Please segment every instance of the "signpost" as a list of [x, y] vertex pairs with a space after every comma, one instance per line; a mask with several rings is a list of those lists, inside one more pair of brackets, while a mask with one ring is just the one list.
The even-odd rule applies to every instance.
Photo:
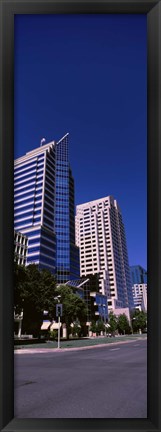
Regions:
[[56, 315], [58, 318], [58, 350], [60, 347], [60, 318], [62, 315], [62, 304], [58, 303], [57, 305], [56, 303]]

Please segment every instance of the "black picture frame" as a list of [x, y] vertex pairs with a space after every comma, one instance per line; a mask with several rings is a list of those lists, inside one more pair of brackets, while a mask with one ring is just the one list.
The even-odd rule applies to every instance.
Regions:
[[[161, 199], [160, 195], [161, 189], [161, 97], [161, 1], [155, 0], [80, 0], [45, 0], [0, 0], [0, 52], [1, 56], [0, 65], [0, 117], [1, 121], [0, 136], [0, 217], [0, 297], [1, 317], [0, 336], [0, 383], [0, 426], [3, 431], [24, 431], [46, 430], [60, 431], [73, 430], [77, 431], [100, 430], [157, 431], [161, 430], [161, 360], [160, 331], [161, 327], [160, 310], [161, 304], [160, 300], [161, 292], [159, 285], [161, 281], [161, 258]], [[14, 362], [13, 331], [13, 203], [13, 162], [14, 158], [13, 141], [14, 123], [13, 118], [13, 101], [14, 93], [13, 89], [14, 67], [14, 14], [51, 14], [53, 13], [124, 13], [147, 14], [148, 32], [147, 36], [148, 46], [148, 56], [147, 60], [148, 70], [148, 199], [148, 419], [14, 419], [14, 409], [13, 390], [14, 386], [13, 369]]]

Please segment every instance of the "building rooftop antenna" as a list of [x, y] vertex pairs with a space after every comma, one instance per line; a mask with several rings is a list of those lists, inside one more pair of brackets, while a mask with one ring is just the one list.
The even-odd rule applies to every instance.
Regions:
[[40, 142], [40, 146], [44, 145], [46, 143], [46, 139], [44, 138], [42, 138]]

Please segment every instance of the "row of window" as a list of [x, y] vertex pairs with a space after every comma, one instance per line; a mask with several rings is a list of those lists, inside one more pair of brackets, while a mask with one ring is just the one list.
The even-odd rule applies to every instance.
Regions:
[[18, 206], [22, 206], [27, 204], [31, 202], [32, 199], [34, 201], [32, 202], [37, 202], [41, 200], [42, 196], [41, 192], [40, 195], [38, 192], [35, 196], [35, 191], [31, 194], [27, 194], [29, 195], [25, 197], [21, 197], [14, 200], [16, 201], [14, 201], [15, 207]]
[[14, 184], [22, 184], [26, 183], [31, 180], [33, 179], [37, 181], [40, 176], [42, 176], [43, 172], [43, 164], [41, 164], [37, 170], [37, 167], [35, 166], [31, 169], [27, 171], [15, 174], [14, 177]]
[[42, 175], [39, 180], [35, 182], [36, 181], [26, 182], [25, 182], [23, 186], [14, 187], [16, 188], [14, 189], [15, 191], [16, 192], [20, 190], [23, 192], [30, 189], [31, 186], [35, 186], [35, 190], [36, 189], [41, 186], [43, 185], [42, 179], [43, 179]]
[[27, 212], [28, 210], [41, 207], [41, 199], [39, 202], [34, 204], [34, 202], [33, 200], [30, 204], [26, 205], [22, 205], [17, 207], [15, 205], [15, 209], [14, 211], [15, 215], [16, 215]]
[[41, 232], [41, 230], [39, 229], [37, 230], [33, 230], [29, 232], [28, 231], [25, 235], [30, 238], [34, 236], [37, 237], [39, 237]]
[[36, 224], [40, 222], [41, 220], [41, 218], [36, 216], [33, 221], [33, 218], [27, 220], [23, 222], [15, 222], [15, 228], [19, 229], [23, 227], [24, 226], [28, 226]]
[[44, 159], [44, 155], [40, 155], [38, 159], [35, 156], [33, 157], [29, 160], [29, 159], [25, 162], [26, 161], [20, 162], [17, 166], [16, 164], [14, 168], [15, 174], [19, 172], [24, 171], [31, 168], [35, 166], [36, 163], [39, 163], [43, 161]]
[[48, 216], [44, 216], [43, 221], [44, 226], [49, 229], [53, 231], [54, 229], [54, 223], [50, 218], [50, 220], [46, 217]]
[[[29, 214], [27, 216], [28, 218], [32, 217], [30, 218], [35, 218], [35, 215], [37, 215], [41, 214], [41, 209], [39, 210], [37, 210], [33, 212], [34, 211], [28, 211]], [[15, 215], [14, 220], [17, 221], [21, 222], [22, 221], [26, 220], [26, 217], [23, 217], [24, 215], [24, 213], [22, 213], [22, 218], [20, 215]]]
[[17, 201], [15, 198], [15, 202], [19, 202], [21, 198], [21, 202], [22, 200], [26, 200], [24, 199], [35, 195], [35, 200], [37, 195], [37, 197], [41, 196], [42, 192], [42, 188], [41, 187], [37, 187], [35, 190], [35, 188], [31, 188], [28, 192], [24, 192], [24, 191], [20, 193], [16, 193], [15, 196], [16, 199], [17, 197]]
[[[45, 267], [46, 269], [47, 265], [48, 265], [54, 269], [55, 271], [55, 263], [54, 259], [47, 258], [47, 257], [42, 254], [40, 258], [40, 261], [38, 259], [38, 263], [40, 262], [41, 266], [43, 264]], [[30, 256], [32, 257], [28, 257], [27, 260], [28, 264], [32, 262], [36, 263], [35, 262], [37, 257], [35, 255], [35, 259], [34, 256]]]

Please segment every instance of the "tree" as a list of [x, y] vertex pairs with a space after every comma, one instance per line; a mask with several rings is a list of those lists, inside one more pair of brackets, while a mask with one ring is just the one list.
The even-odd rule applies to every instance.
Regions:
[[15, 302], [14, 304], [16, 313], [23, 309], [22, 333], [32, 334], [35, 336], [39, 336], [41, 327], [43, 320], [43, 311], [47, 309], [49, 318], [51, 320], [56, 317], [56, 302], [57, 304], [56, 295], [61, 295], [60, 303], [63, 303], [63, 313], [62, 322], [66, 324], [68, 334], [70, 330], [70, 324], [78, 319], [82, 325], [82, 327], [85, 326], [87, 313], [86, 303], [76, 294], [74, 294], [71, 288], [65, 285], [62, 285], [56, 288], [56, 281], [53, 275], [47, 269], [39, 270], [35, 264], [32, 264], [26, 267], [20, 266], [15, 262], [14, 273], [14, 289], [15, 293], [14, 298]]
[[132, 325], [133, 329], [134, 332], [139, 330], [140, 328], [143, 331], [147, 326], [147, 314], [143, 311], [138, 310], [134, 310], [131, 316]]
[[90, 329], [92, 332], [97, 334], [98, 335], [103, 331], [105, 330], [105, 326], [102, 320], [100, 318], [97, 322], [93, 321], [91, 322]]
[[97, 328], [96, 323], [95, 321], [92, 321], [90, 325], [90, 329], [89, 327], [90, 331], [92, 331], [92, 333], [96, 333]]
[[34, 336], [38, 336], [40, 332], [42, 321], [43, 323], [43, 311], [48, 309], [49, 313], [49, 317], [53, 317], [54, 310], [55, 304], [54, 295], [56, 286], [56, 282], [54, 277], [47, 269], [39, 270], [35, 264], [30, 265], [26, 267], [20, 266], [15, 263], [14, 266], [14, 306], [16, 312], [23, 309], [22, 333], [30, 333], [34, 335]]
[[72, 328], [72, 336], [80, 337], [81, 335], [81, 326], [76, 322], [75, 322]]
[[100, 334], [100, 333], [105, 331], [105, 326], [104, 322], [100, 319], [99, 319], [96, 324], [96, 333], [99, 334]]
[[20, 265], [19, 266], [15, 260], [14, 262], [14, 308], [16, 313], [18, 314], [22, 311], [23, 305], [23, 297], [22, 292], [23, 294], [23, 288], [26, 281], [27, 277], [26, 267]]
[[80, 298], [79, 295], [73, 293], [72, 288], [66, 285], [59, 285], [56, 290], [56, 295], [60, 295], [60, 303], [62, 303], [63, 307], [63, 311], [62, 322], [66, 324], [67, 334], [67, 338], [68, 338], [70, 330], [70, 325], [76, 321], [79, 320], [80, 324], [84, 324], [84, 322], [86, 319], [87, 313], [87, 309], [85, 301]]
[[114, 315], [112, 311], [111, 313], [110, 311], [109, 316], [108, 322], [110, 326], [110, 330], [112, 334], [113, 335], [114, 335], [117, 328], [117, 319], [116, 315]]
[[130, 332], [130, 327], [129, 322], [126, 315], [124, 314], [120, 314], [117, 321], [117, 328], [120, 334], [124, 334], [125, 333], [129, 334]]

